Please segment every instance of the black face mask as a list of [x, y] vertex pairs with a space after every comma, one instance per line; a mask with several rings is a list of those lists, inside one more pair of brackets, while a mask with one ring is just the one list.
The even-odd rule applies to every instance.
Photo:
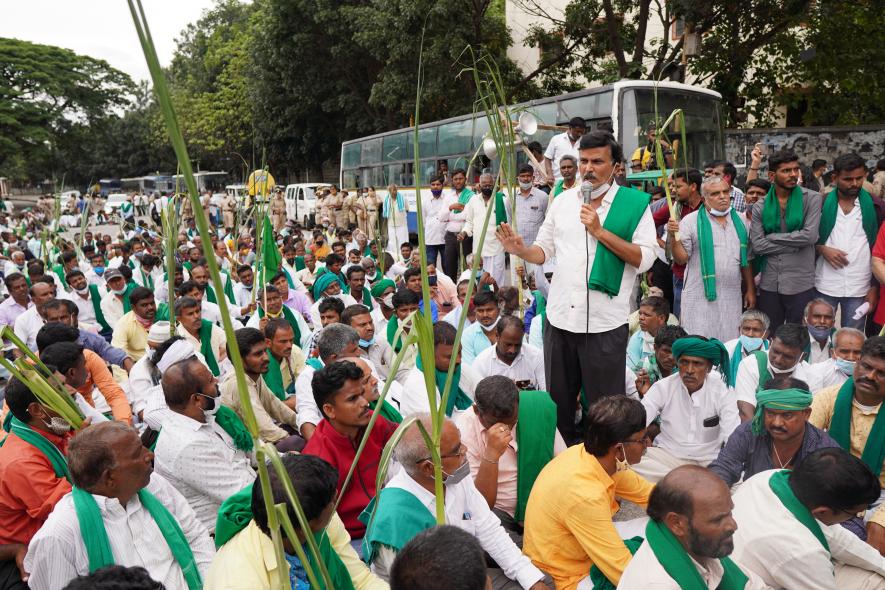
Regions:
[[481, 187], [481, 192], [485, 197], [491, 196], [492, 192], [492, 188], [490, 187]]

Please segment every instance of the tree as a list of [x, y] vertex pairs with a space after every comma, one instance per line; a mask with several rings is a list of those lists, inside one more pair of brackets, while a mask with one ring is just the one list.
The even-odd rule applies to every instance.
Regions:
[[104, 61], [80, 55], [66, 49], [0, 37], [0, 173], [20, 179], [41, 179], [54, 174], [60, 175], [65, 170], [55, 168], [55, 143], [66, 131], [79, 124], [88, 124], [105, 116], [109, 112], [122, 108], [129, 104], [129, 90], [133, 83], [127, 75], [111, 67]]

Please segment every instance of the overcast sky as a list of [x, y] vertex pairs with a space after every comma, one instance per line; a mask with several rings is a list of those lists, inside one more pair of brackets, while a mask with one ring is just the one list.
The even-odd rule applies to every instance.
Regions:
[[[37, 43], [64, 47], [79, 53], [106, 60], [110, 65], [127, 73], [135, 79], [149, 79], [149, 72], [132, 21], [127, 0], [0, 0], [0, 37], [10, 37]], [[204, 10], [214, 5], [214, 0], [142, 0], [144, 8], [161, 64], [167, 67], [175, 50], [175, 40], [186, 25], [197, 20]]]

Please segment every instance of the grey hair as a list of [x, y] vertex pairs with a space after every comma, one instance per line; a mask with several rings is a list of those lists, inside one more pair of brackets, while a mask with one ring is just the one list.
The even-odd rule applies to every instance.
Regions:
[[713, 183], [723, 182], [731, 188], [731, 184], [722, 176], [718, 175], [711, 175], [703, 179], [701, 186], [701, 191], [702, 195], [706, 195], [708, 191], [708, 185], [715, 184]]
[[[394, 456], [408, 475], [417, 475], [419, 468], [419, 463], [430, 456], [430, 452], [417, 424], [413, 425], [406, 429], [402, 437], [395, 447]], [[432, 432], [433, 427], [432, 416], [428, 412], [414, 415], [416, 422], [420, 422], [428, 433]], [[445, 418], [445, 422], [452, 423], [451, 418]]]
[[833, 341], [834, 345], [838, 345], [839, 338], [843, 335], [848, 335], [855, 336], [860, 338], [862, 343], [866, 341], [866, 335], [861, 331], [857, 329], [849, 327], [842, 327], [835, 332], [833, 336]]
[[764, 332], [768, 332], [770, 325], [770, 320], [764, 312], [756, 309], [751, 309], [746, 311], [742, 314], [740, 320], [742, 324], [745, 321], [759, 321], [763, 326]]
[[481, 182], [483, 178], [487, 177], [493, 180], [494, 182], [494, 175], [488, 172], [485, 172], [480, 175], [479, 180]]
[[807, 317], [810, 310], [814, 305], [819, 304], [823, 304], [828, 306], [832, 311], [835, 316], [835, 307], [823, 298], [818, 297], [814, 299], [807, 303], [803, 311], [803, 318]]
[[197, 307], [201, 307], [201, 302], [195, 299], [190, 297], [185, 296], [175, 298], [174, 309], [175, 316], [179, 316], [184, 310], [193, 308]]
[[566, 154], [560, 158], [560, 167], [562, 163], [562, 162], [566, 160], [571, 161], [576, 167], [578, 163], [577, 158], [569, 154]]
[[335, 323], [329, 325], [324, 328], [317, 339], [317, 346], [320, 357], [324, 362], [333, 355], [339, 355], [346, 347], [352, 343], [357, 344], [359, 341], [359, 335], [354, 328], [340, 323]]

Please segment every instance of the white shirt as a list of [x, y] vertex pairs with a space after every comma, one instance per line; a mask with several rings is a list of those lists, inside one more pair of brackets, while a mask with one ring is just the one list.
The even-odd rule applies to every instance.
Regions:
[[522, 348], [514, 361], [509, 365], [499, 358], [496, 351], [496, 346], [492, 346], [479, 353], [471, 365], [471, 369], [476, 373], [477, 379], [481, 380], [486, 377], [494, 375], [502, 375], [511, 379], [516, 382], [523, 381], [529, 381], [532, 385], [528, 388], [546, 391], [546, 384], [543, 355], [541, 351], [529, 344], [523, 344]]
[[[548, 211], [534, 244], [543, 250], [547, 261], [556, 256], [557, 264], [549, 294], [546, 313], [550, 323], [560, 329], [576, 333], [596, 333], [609, 331], [627, 323], [636, 275], [650, 269], [655, 259], [656, 234], [651, 212], [647, 207], [632, 237], [632, 243], [642, 249], [639, 269], [625, 263], [619, 293], [613, 298], [603, 292], [587, 289], [587, 279], [595, 259], [597, 240], [587, 232], [580, 220], [581, 197], [577, 187], [560, 194], [553, 202]], [[600, 221], [604, 224], [618, 189], [617, 185], [613, 185], [602, 198], [602, 204], [597, 211]]]
[[4, 276], [8, 276], [14, 273], [19, 273], [27, 277], [27, 265], [25, 264], [24, 268], [20, 269], [10, 260], [4, 261], [4, 266], [3, 270]]
[[442, 245], [445, 241], [446, 221], [444, 217], [448, 205], [446, 197], [441, 194], [439, 198], [434, 198], [432, 195], [422, 196], [422, 210], [424, 218], [425, 243], [428, 245]]
[[[386, 330], [388, 321], [384, 316], [380, 305], [371, 311], [370, 316], [371, 314], [376, 335], [386, 335]], [[454, 312], [451, 312], [445, 317], [447, 318]], [[394, 314], [392, 318], [396, 317]]]
[[245, 287], [241, 281], [233, 285], [232, 289], [236, 303], [239, 308], [246, 307], [252, 303], [252, 289], [254, 289], [254, 285], [250, 288]]
[[561, 180], [562, 176], [560, 172], [560, 160], [563, 155], [572, 155], [577, 161], [579, 156], [578, 149], [580, 141], [580, 136], [577, 141], [572, 142], [567, 132], [563, 132], [552, 137], [544, 154], [544, 157], [551, 160], [553, 176], [555, 181]]
[[[623, 590], [680, 590], [679, 584], [668, 574], [655, 555], [649, 544], [645, 542], [640, 547], [629, 562], [620, 579], [618, 587]], [[704, 565], [689, 557], [705, 583], [705, 587], [714, 590], [718, 587], [724, 574], [724, 569], [718, 559], [706, 559]], [[740, 567], [744, 574], [748, 576], [749, 580], [743, 590], [763, 590], [769, 588], [759, 577], [745, 567]]]
[[[404, 384], [402, 398], [398, 400], [400, 404], [400, 413], [404, 417], [414, 414], [430, 413], [430, 409], [426, 387], [423, 373], [417, 367], [413, 367], [407, 376]], [[475, 399], [475, 387], [479, 379], [471, 367], [462, 362], [459, 386], [471, 399]], [[471, 409], [461, 410], [454, 408], [451, 417], [455, 422], [463, 412]], [[435, 402], [438, 408], [441, 401], [441, 393], [438, 388], [434, 387], [436, 394]], [[450, 397], [456, 395], [457, 391], [451, 390]]]
[[122, 300], [113, 293], [109, 291], [102, 299], [100, 306], [102, 312], [108, 325], [113, 329], [124, 314], [124, 309]]
[[[699, 461], [711, 461], [717, 457], [721, 447], [740, 422], [734, 394], [715, 372], [711, 372], [700, 389], [690, 395], [679, 374], [669, 376], [654, 383], [643, 398], [642, 403], [646, 410], [646, 421], [648, 425], [661, 415], [661, 431], [653, 443], [678, 458]], [[718, 423], [713, 426], [704, 426], [704, 421], [718, 417]]]
[[831, 358], [831, 352], [833, 348], [833, 336], [829, 336], [823, 345], [819, 342], [809, 333], [810, 341], [810, 358], [806, 360], [810, 364], [817, 364]]
[[441, 221], [445, 222], [445, 231], [455, 233], [462, 231], [465, 221], [465, 212], [466, 208], [460, 211], [454, 211], [449, 209], [450, 206], [459, 202], [459, 194], [453, 189], [446, 189], [443, 195], [445, 203], [445, 209], [440, 218]]
[[[759, 386], [759, 368], [754, 354], [746, 357], [740, 364], [736, 376], [734, 389], [736, 401], [743, 401], [755, 407], [756, 403], [756, 393]], [[815, 372], [810, 370], [811, 366], [806, 361], [801, 361], [790, 376], [806, 382], [811, 393], [821, 389], [819, 378]], [[772, 373], [772, 377], [778, 376]]]
[[[522, 553], [502, 526], [499, 519], [490, 509], [485, 499], [476, 488], [471, 477], [466, 477], [461, 482], [446, 487], [445, 502], [446, 523], [460, 528], [475, 538], [486, 553], [492, 557], [508, 578], [518, 582], [525, 590], [544, 578], [544, 574], [534, 566], [529, 558]], [[389, 482], [386, 487], [397, 488], [407, 491], [417, 498], [433, 515], [436, 511], [435, 496], [415, 482], [404, 470], [400, 470]]]
[[817, 520], [830, 549], [829, 554], [817, 539], [783, 504], [770, 488], [769, 481], [776, 469], [756, 474], [741, 485], [733, 497], [734, 505], [733, 516], [739, 525], [734, 537], [735, 548], [733, 557], [746, 567], [756, 573], [768, 584], [777, 588], [809, 590], [837, 590], [832, 563], [844, 563], [885, 576], [885, 558], [876, 550], [840, 525], [827, 525]]
[[837, 368], [834, 358], [829, 358], [821, 362], [809, 366], [808, 370], [817, 384], [817, 389], [824, 389], [836, 385], [841, 386], [849, 377]]
[[[150, 360], [153, 355], [153, 351], [149, 350], [135, 363], [129, 373], [129, 378], [123, 385], [126, 395], [129, 400], [132, 407], [133, 414], [137, 414], [144, 411], [151, 396], [153, 387], [160, 388], [159, 382], [155, 383], [151, 373], [152, 364]], [[162, 389], [159, 394], [162, 395]]]
[[323, 417], [315, 401], [312, 390], [312, 380], [315, 370], [310, 364], [306, 364], [301, 373], [297, 376], [295, 384], [296, 398], [296, 422], [299, 432], [304, 424], [308, 424], [317, 425]]
[[[133, 496], [124, 508], [117, 499], [93, 495], [99, 507], [116, 565], [128, 567], [140, 566], [146, 569], [151, 578], [163, 583], [168, 590], [187, 590], [187, 584], [180, 568], [154, 519], [143, 506], [137, 496]], [[59, 590], [74, 578], [89, 573], [89, 563], [70, 492], [59, 501], [43, 526], [31, 540], [25, 560], [25, 568], [30, 574], [29, 587], [33, 590]], [[215, 550], [207, 531], [183, 496], [162, 477], [153, 473], [147, 487], [177, 520], [191, 548], [199, 571], [204, 580]]]
[[[85, 298], [72, 290], [71, 299], [77, 306], [78, 310], [78, 322], [83, 323], [96, 324], [97, 320], [92, 300], [92, 296], [91, 292], [87, 291]], [[106, 297], [107, 293], [103, 286], [97, 286], [98, 294], [100, 298]], [[114, 326], [109, 324], [112, 328]]]
[[[473, 238], [473, 253], [477, 254], [480, 238], [479, 233], [485, 225], [486, 213], [489, 207], [495, 208], [495, 195], [490, 196], [487, 203], [482, 194], [474, 194], [465, 207], [464, 211], [465, 223], [462, 231]], [[499, 255], [504, 252], [502, 245], [495, 235], [495, 211], [491, 210], [489, 221], [485, 234], [481, 256], [490, 257]], [[507, 198], [505, 197], [505, 209], [507, 206]]]
[[36, 306], [32, 306], [16, 318], [13, 328], [14, 333], [33, 351], [37, 352], [36, 337], [38, 332], [46, 322], [39, 314]]
[[84, 275], [86, 279], [88, 284], [92, 285], [96, 285], [100, 287], [105, 287], [105, 281], [103, 277], [96, 274], [92, 267], [90, 267], [84, 271]]
[[[313, 303], [310, 309], [311, 320], [314, 326], [318, 327], [322, 325], [319, 310], [319, 306], [323, 298]], [[345, 293], [341, 293], [330, 297], [335, 297], [341, 300], [344, 304], [346, 309], [349, 305], [354, 305], [358, 303], [351, 295]]]
[[859, 199], [855, 199], [853, 210], [846, 214], [837, 203], [837, 211], [836, 222], [824, 245], [845, 251], [848, 265], [840, 269], [833, 268], [822, 256], [818, 256], [816, 263], [815, 278], [815, 288], [821, 293], [834, 297], [864, 297], [870, 289], [871, 271], [871, 251], [862, 223], [862, 217]]
[[214, 533], [217, 514], [222, 502], [254, 481], [256, 475], [250, 464], [250, 458], [246, 453], [236, 448], [230, 435], [219, 426], [211, 415], [204, 423], [174, 411], [164, 423], [154, 451], [155, 468], [157, 473], [168, 479], [185, 498], [208, 531]]

